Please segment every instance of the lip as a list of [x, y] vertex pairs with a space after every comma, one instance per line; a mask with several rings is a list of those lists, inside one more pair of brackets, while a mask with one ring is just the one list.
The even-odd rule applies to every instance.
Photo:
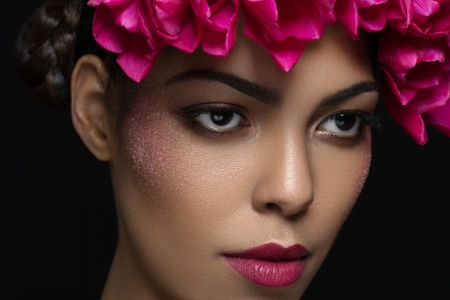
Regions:
[[306, 257], [309, 253], [305, 247], [299, 244], [293, 245], [287, 248], [275, 243], [267, 243], [241, 252], [224, 255], [225, 261], [240, 274], [256, 284], [271, 287], [285, 287], [294, 284], [301, 276], [304, 270], [306, 263]]

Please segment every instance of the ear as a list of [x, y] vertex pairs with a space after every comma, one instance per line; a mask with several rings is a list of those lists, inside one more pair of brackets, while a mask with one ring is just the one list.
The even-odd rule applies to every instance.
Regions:
[[105, 102], [105, 94], [108, 81], [108, 75], [101, 59], [94, 55], [85, 55], [79, 59], [73, 71], [71, 81], [71, 108], [72, 120], [76, 131], [83, 142], [93, 155], [102, 161], [107, 161], [111, 160], [112, 148], [113, 128], [111, 117], [106, 108]]

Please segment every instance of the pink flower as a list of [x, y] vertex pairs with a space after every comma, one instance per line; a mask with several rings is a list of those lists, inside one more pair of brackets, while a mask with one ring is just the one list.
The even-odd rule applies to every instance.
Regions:
[[242, 0], [242, 8], [244, 20], [244, 33], [264, 47], [272, 56], [279, 67], [285, 71], [289, 71], [298, 60], [306, 47], [308, 41], [320, 38], [323, 30], [324, 20], [327, 18], [322, 15], [322, 9], [325, 9], [330, 1], [322, 1], [323, 5], [318, 5], [316, 1], [280, 0]]
[[202, 47], [205, 52], [215, 56], [222, 57], [226, 57], [234, 46], [236, 39], [236, 28], [239, 9], [239, 0], [191, 0], [191, 4], [195, 14], [199, 20], [204, 24], [203, 28]]
[[164, 0], [133, 0], [142, 3], [139, 16], [141, 21], [141, 25], [144, 35], [150, 36], [155, 33], [163, 39], [164, 43], [175, 47], [185, 52], [190, 53], [196, 50], [200, 43], [202, 34], [202, 24], [197, 20], [193, 10], [188, 0], [174, 0], [170, 1]]
[[404, 34], [408, 33], [409, 34], [420, 37], [434, 38], [438, 38], [442, 37], [450, 32], [450, 0], [390, 0], [388, 6], [389, 4], [388, 24], [392, 26]]
[[334, 10], [334, 8], [336, 0], [323, 0], [319, 1], [316, 1], [316, 3], [321, 12], [323, 18], [324, 24], [332, 24], [336, 22], [337, 20]]
[[437, 39], [420, 39], [407, 35], [403, 35], [391, 28], [387, 28], [380, 34], [379, 43], [379, 59], [384, 76], [384, 81], [382, 87], [383, 98], [388, 109], [392, 115], [397, 121], [418, 143], [424, 145], [427, 141], [427, 134], [425, 130], [425, 125], [432, 125], [445, 134], [450, 135], [450, 101], [448, 101], [450, 97], [450, 47], [448, 37]]
[[140, 25], [138, 15], [138, 2], [131, 0], [91, 0], [87, 5], [98, 5], [94, 18], [93, 25], [93, 34], [95, 39], [100, 46], [109, 51], [118, 54], [117, 61], [125, 73], [132, 79], [138, 82], [142, 80], [148, 73], [155, 62], [158, 56], [164, 47], [161, 39], [157, 35], [145, 36], [140, 32]]
[[358, 36], [358, 28], [361, 27], [367, 31], [372, 32], [376, 32], [380, 31], [385, 27], [387, 20], [387, 4], [388, 0], [337, 0], [335, 6], [335, 11], [337, 18], [351, 37], [357, 40]]

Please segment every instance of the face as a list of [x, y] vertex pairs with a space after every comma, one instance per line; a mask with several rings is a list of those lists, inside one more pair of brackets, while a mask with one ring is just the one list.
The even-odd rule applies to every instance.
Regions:
[[214, 58], [199, 51], [191, 55], [173, 51], [160, 60], [146, 81], [141, 83], [135, 104], [122, 123], [117, 133], [111, 168], [119, 221], [119, 244], [110, 276], [121, 277], [122, 293], [152, 295], [153, 299], [298, 299], [305, 290], [327, 254], [340, 228], [354, 204], [365, 180], [370, 162], [370, 118], [378, 97], [365, 41], [352, 41], [339, 26], [328, 26], [320, 40], [311, 42], [294, 68], [288, 74], [280, 70], [266, 51], [240, 33], [235, 47], [228, 58]]

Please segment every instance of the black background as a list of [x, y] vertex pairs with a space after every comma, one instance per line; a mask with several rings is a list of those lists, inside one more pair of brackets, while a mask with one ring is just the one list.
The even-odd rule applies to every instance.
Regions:
[[[29, 16], [44, 1], [18, 0], [0, 2], [1, 19], [0, 94], [0, 268], [3, 278], [0, 282], [0, 299], [99, 299], [113, 255], [117, 237], [113, 198], [107, 165], [96, 160], [84, 147], [72, 127], [69, 110], [57, 111], [42, 104], [32, 97], [12, 66], [11, 54], [13, 42], [21, 26]], [[417, 146], [397, 125], [381, 106], [377, 109], [383, 120], [382, 130], [373, 134], [373, 158], [371, 172], [361, 196], [348, 220], [344, 226], [323, 266], [302, 299], [450, 299], [450, 139], [429, 128], [430, 142], [424, 147]]]

